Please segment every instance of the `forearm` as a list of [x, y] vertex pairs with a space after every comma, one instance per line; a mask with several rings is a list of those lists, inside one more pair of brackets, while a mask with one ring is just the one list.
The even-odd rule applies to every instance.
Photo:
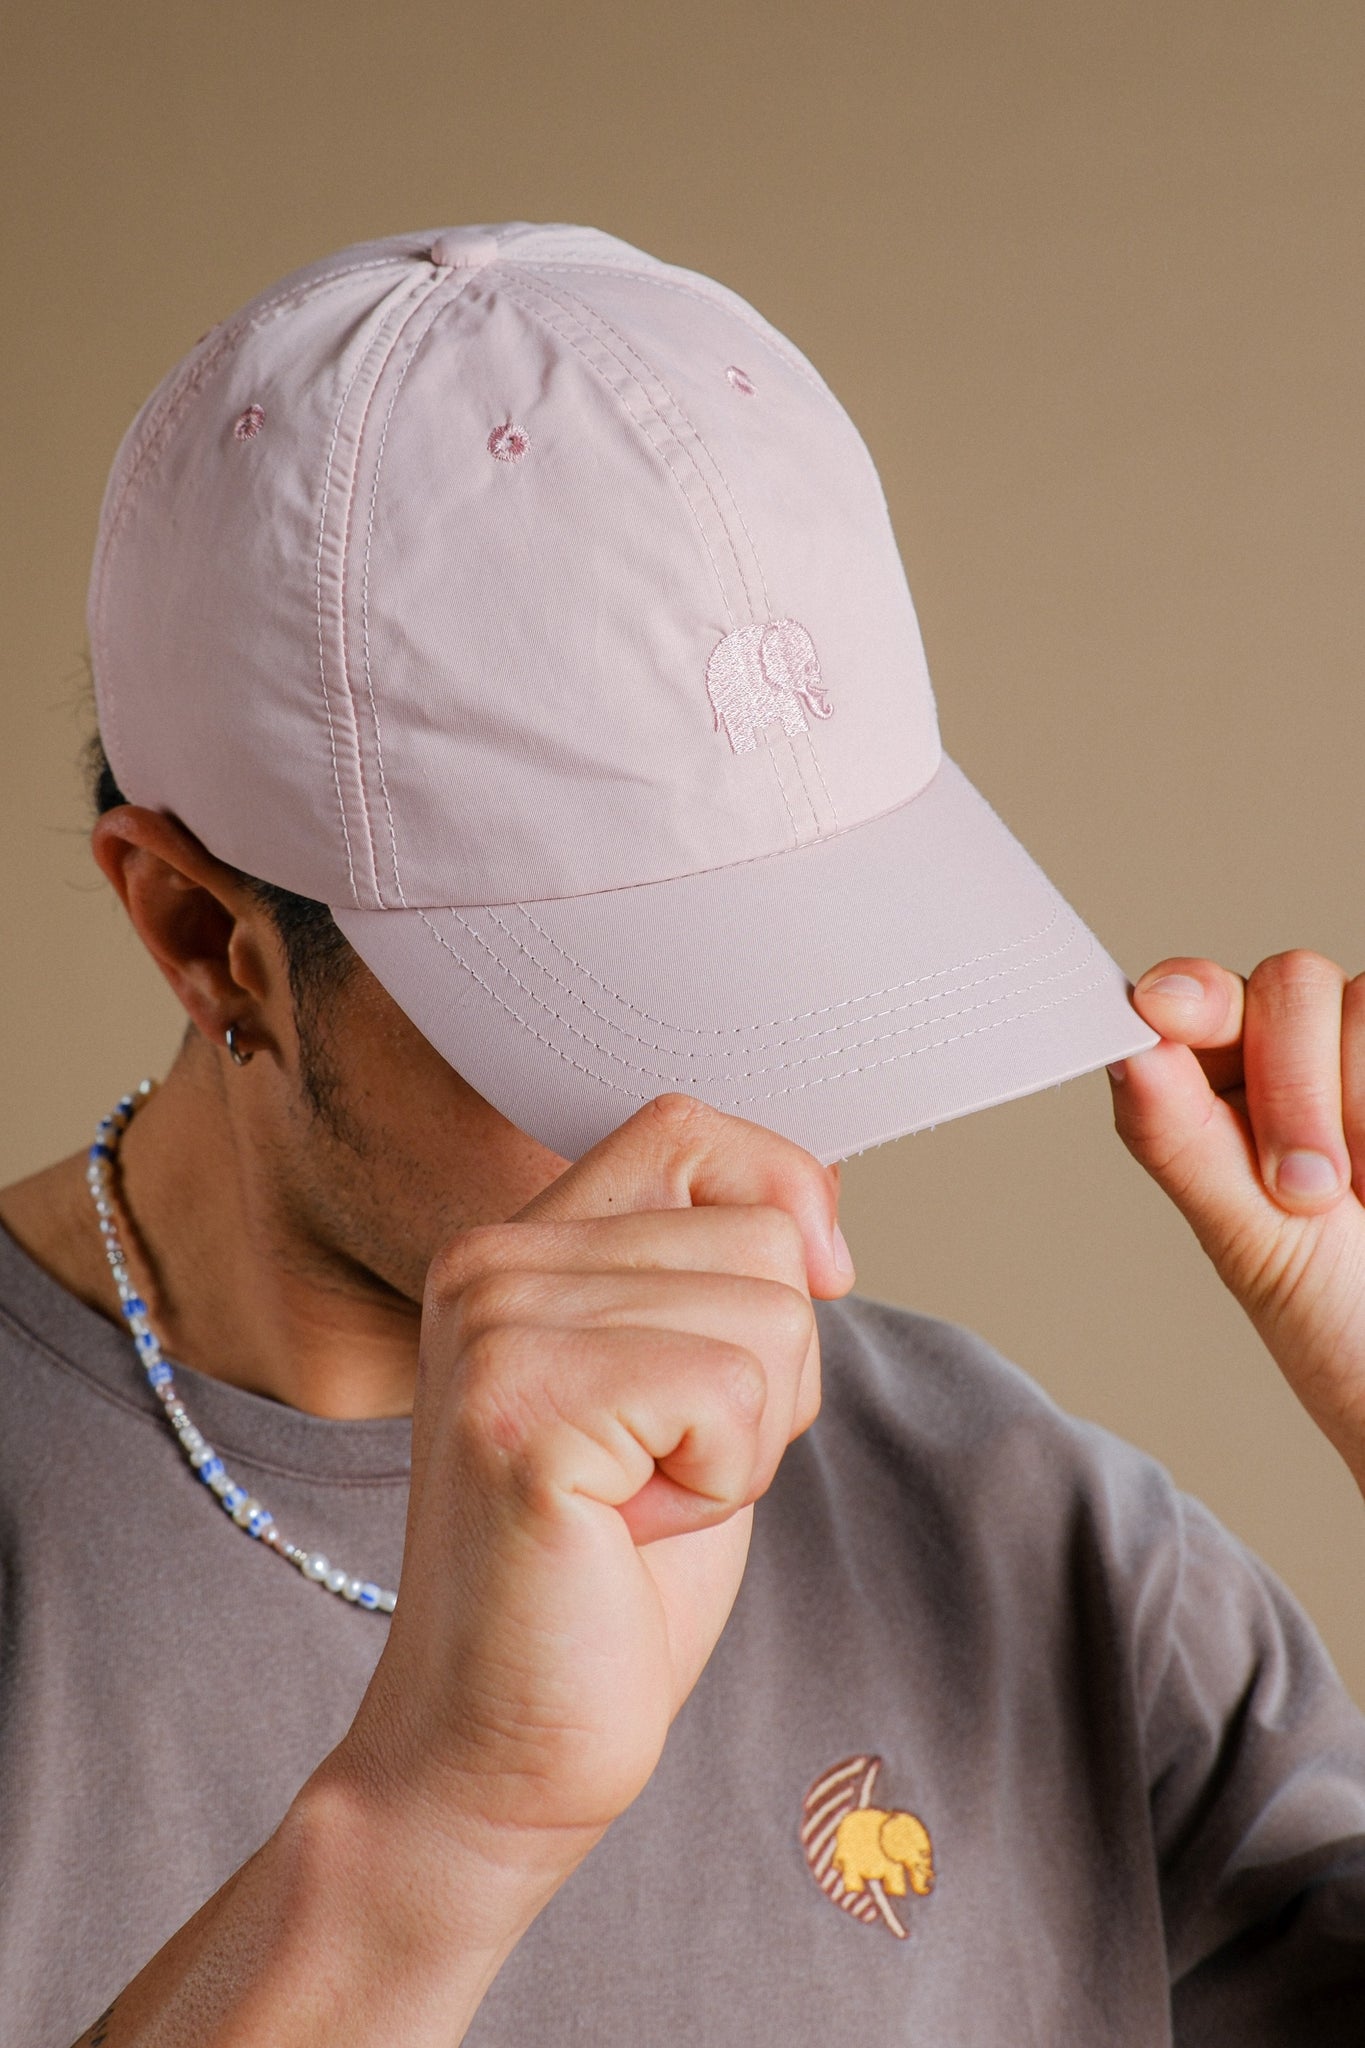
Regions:
[[438, 1854], [373, 1813], [341, 1783], [323, 1773], [306, 1785], [275, 1834], [167, 1943], [82, 2037], [76, 2048], [230, 2048], [334, 2048], [339, 2039], [360, 2048], [455, 2048], [505, 1958], [563, 1878], [521, 1871], [509, 1859], [443, 1836]]

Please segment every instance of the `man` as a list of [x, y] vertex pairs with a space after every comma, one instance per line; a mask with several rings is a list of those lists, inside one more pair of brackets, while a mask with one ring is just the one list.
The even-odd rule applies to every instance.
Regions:
[[1121, 1136], [1177, 1202], [1311, 1412], [1365, 1483], [1365, 981], [1308, 952], [1269, 959], [1245, 982], [1208, 960], [1164, 960], [1134, 990], [941, 749], [917, 632], [871, 464], [806, 360], [728, 291], [592, 231], [518, 224], [369, 244], [301, 272], [203, 339], [129, 430], [106, 495], [89, 609], [102, 741], [94, 853], [190, 1020], [171, 1073], [103, 1118], [94, 1147], [0, 1193], [4, 1661], [0, 1671], [0, 1987], [7, 2042], [117, 2047], [552, 2042], [1347, 2043], [1365, 2031], [1365, 1728], [1304, 1616], [1269, 1573], [1140, 1454], [1063, 1415], [969, 1331], [858, 1297], [837, 1219], [838, 1159], [888, 1137], [1109, 1063]]

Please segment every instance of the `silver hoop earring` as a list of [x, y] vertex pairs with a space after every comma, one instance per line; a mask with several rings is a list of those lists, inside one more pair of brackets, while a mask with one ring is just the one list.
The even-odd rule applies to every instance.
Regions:
[[244, 1066], [255, 1056], [252, 1051], [243, 1051], [237, 1042], [237, 1032], [238, 1028], [234, 1023], [227, 1027], [225, 1034], [226, 1047], [234, 1063], [240, 1067]]

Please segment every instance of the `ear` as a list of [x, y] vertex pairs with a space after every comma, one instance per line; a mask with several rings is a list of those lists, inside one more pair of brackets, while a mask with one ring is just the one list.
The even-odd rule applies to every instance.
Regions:
[[104, 813], [93, 827], [91, 845], [96, 861], [117, 892], [136, 931], [194, 1024], [211, 1044], [222, 1045], [229, 1024], [258, 1046], [274, 1041], [292, 1013], [286, 962], [272, 923], [237, 871], [216, 858], [171, 814], [128, 803]]

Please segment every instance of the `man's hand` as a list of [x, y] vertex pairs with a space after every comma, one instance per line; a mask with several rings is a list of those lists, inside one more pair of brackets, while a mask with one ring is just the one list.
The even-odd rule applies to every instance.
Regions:
[[837, 1174], [784, 1138], [677, 1094], [650, 1102], [509, 1221], [462, 1231], [431, 1264], [424, 1303], [409, 1518], [400, 1597], [385, 1649], [355, 1723], [322, 1774], [361, 1791], [366, 1809], [429, 1868], [428, 1913], [439, 1915], [443, 1839], [458, 1840], [561, 1881], [650, 1778], [672, 1720], [712, 1652], [742, 1580], [754, 1503], [819, 1407], [819, 1353], [811, 1295], [841, 1296], [854, 1277], [836, 1251]]
[[1246, 980], [1206, 959], [1173, 956], [1151, 968], [1134, 987], [1133, 1005], [1165, 1042], [1111, 1069], [1116, 1128], [1131, 1152], [1180, 1208], [1227, 1286], [1238, 1299], [1297, 1395], [1345, 1460], [1365, 1493], [1365, 973], [1350, 979], [1334, 961], [1297, 949], [1264, 959]]
[[509, 1221], [462, 1231], [431, 1264], [424, 1300], [408, 1525], [398, 1609], [352, 1728], [303, 1787], [278, 1830], [150, 1962], [86, 2039], [86, 2048], [250, 2048], [454, 2048], [516, 1940], [653, 1772], [670, 1724], [713, 1650], [742, 1580], [754, 1503], [819, 1407], [819, 1348], [810, 1297], [844, 1295], [854, 1280], [836, 1223], [838, 1175], [788, 1140], [682, 1095], [649, 1102]]

